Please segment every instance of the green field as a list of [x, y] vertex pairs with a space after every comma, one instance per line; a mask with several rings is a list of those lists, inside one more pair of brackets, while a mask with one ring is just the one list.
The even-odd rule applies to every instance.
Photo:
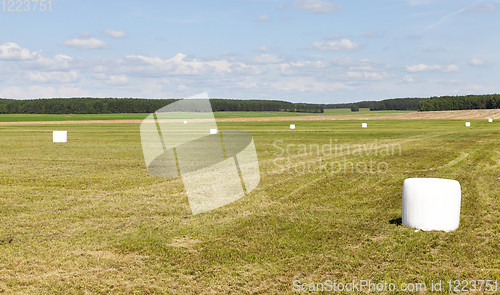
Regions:
[[[368, 129], [361, 129], [358, 121], [306, 121], [298, 123], [296, 130], [290, 130], [287, 122], [253, 122], [217, 123], [220, 129], [246, 130], [253, 135], [259, 159], [261, 183], [252, 193], [233, 203], [203, 214], [192, 215], [181, 179], [155, 177], [148, 174], [143, 159], [138, 124], [109, 124], [0, 126], [0, 292], [30, 294], [274, 294], [293, 293], [293, 282], [318, 283], [328, 280], [346, 283], [355, 280], [394, 283], [426, 283], [429, 294], [431, 281], [441, 281], [446, 294], [449, 280], [500, 280], [500, 124], [472, 120], [472, 127], [465, 128], [461, 120], [384, 121], [371, 121]], [[402, 183], [408, 177], [436, 177], [459, 180], [462, 190], [460, 227], [454, 232], [418, 232], [400, 225]], [[370, 163], [383, 169], [357, 171], [347, 168], [335, 173], [330, 170], [317, 171], [320, 159], [324, 163]], [[340, 150], [337, 156], [317, 152], [315, 146], [329, 145], [330, 141], [353, 148]], [[52, 143], [52, 132], [56, 130], [68, 130], [68, 143]], [[353, 153], [358, 144], [367, 148], [362, 155]], [[290, 153], [278, 154], [291, 143]]]
[[[0, 122], [18, 122], [41, 121], [58, 121], [103, 120], [141, 120], [147, 117], [150, 114], [137, 113], [139, 114], [130, 113], [128, 114], [46, 114], [0, 114]], [[214, 112], [215, 118], [239, 118], [246, 117], [250, 118], [257, 117], [283, 117], [306, 116], [339, 115], [355, 115], [360, 114], [365, 115], [369, 114], [375, 116], [380, 114], [391, 113], [412, 112], [414, 111], [374, 111], [372, 112], [368, 109], [362, 109], [358, 112], [353, 112], [349, 109], [326, 109], [324, 113], [305, 113], [283, 112], [234, 112], [230, 111], [222, 112]]]
[[372, 111], [371, 112], [369, 108], [360, 108], [358, 112], [353, 112], [349, 109], [325, 109], [323, 114], [328, 115], [354, 115], [358, 114], [369, 115], [373, 115], [375, 116], [380, 114], [395, 113], [402, 113], [417, 112], [415, 111], [391, 110]]

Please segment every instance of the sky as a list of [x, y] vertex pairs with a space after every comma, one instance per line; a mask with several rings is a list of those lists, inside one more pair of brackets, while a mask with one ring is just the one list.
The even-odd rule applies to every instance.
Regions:
[[212, 98], [267, 99], [315, 103], [337, 103], [407, 97], [500, 93], [500, 1], [430, 0], [372, 0], [368, 1], [278, 0], [144, 1], [92, 1], [55, 0], [41, 2], [4, 0], [0, 6], [0, 98], [104, 97], [181, 98], [207, 91]]

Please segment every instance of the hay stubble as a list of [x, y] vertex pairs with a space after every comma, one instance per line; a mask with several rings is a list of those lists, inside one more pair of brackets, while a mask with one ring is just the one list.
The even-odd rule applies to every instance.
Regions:
[[[62, 125], [68, 132], [68, 143], [56, 146], [51, 141], [52, 125], [33, 125], [1, 126], [0, 249], [0, 290], [12, 293], [138, 293], [197, 294], [220, 293], [263, 294], [292, 293], [292, 281], [319, 282], [329, 279], [346, 282], [356, 279], [386, 280], [393, 283], [457, 279], [500, 279], [500, 205], [498, 201], [500, 189], [500, 129], [496, 124], [473, 120], [473, 127], [465, 129], [461, 121], [411, 120], [385, 121], [370, 122], [370, 129], [360, 130], [359, 121], [305, 121], [298, 130], [291, 130], [286, 122], [274, 121], [220, 122], [218, 128], [246, 130], [254, 136], [261, 169], [261, 184], [253, 193], [231, 204], [204, 214], [191, 215], [181, 180], [173, 178], [159, 178], [148, 175], [143, 163], [138, 124], [74, 124]], [[350, 144], [361, 144], [375, 141], [401, 144], [403, 154], [382, 158], [389, 164], [389, 172], [382, 174], [340, 173], [276, 173], [274, 140], [281, 139], [286, 144], [325, 144], [331, 138]], [[401, 217], [401, 185], [407, 177], [439, 177], [459, 180], [462, 186], [462, 212], [459, 229], [453, 232], [417, 232], [390, 222]], [[318, 155], [291, 156], [292, 163], [315, 163]], [[368, 161], [370, 156], [346, 156], [351, 161]]]

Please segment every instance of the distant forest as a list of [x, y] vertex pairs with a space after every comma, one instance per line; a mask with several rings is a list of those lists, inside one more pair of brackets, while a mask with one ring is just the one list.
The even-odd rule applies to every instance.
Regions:
[[492, 94], [488, 95], [478, 95], [456, 96], [450, 96], [432, 97], [424, 99], [419, 102], [419, 111], [430, 111], [453, 110], [481, 109], [493, 109], [500, 108], [500, 94]]
[[[26, 100], [4, 99], [0, 99], [0, 113], [5, 114], [95, 114], [118, 113], [151, 113], [171, 103], [177, 101], [177, 99], [148, 99], [126, 98], [54, 98], [52, 99], [30, 99]], [[294, 103], [282, 101], [262, 100], [244, 100], [222, 99], [210, 99], [213, 111], [273, 111], [315, 113], [323, 113], [324, 109], [323, 105], [317, 104]]]
[[[268, 100], [210, 99], [212, 111], [264, 111], [287, 112], [322, 113], [327, 109], [350, 108], [354, 106], [361, 108], [368, 108], [372, 111], [385, 110], [398, 110], [431, 111], [479, 109], [487, 109], [500, 108], [500, 94], [489, 94], [485, 95], [447, 96], [424, 98], [403, 98], [387, 99], [380, 101], [363, 101], [354, 103], [324, 104], [293, 103], [284, 101]], [[0, 99], [0, 113], [5, 114], [95, 114], [118, 113], [151, 113], [177, 100], [178, 99], [151, 99], [129, 98], [55, 98], [51, 99], [29, 99], [25, 100], [7, 99]]]
[[451, 96], [447, 96], [424, 98], [402, 98], [388, 99], [380, 101], [365, 101], [353, 103], [333, 104], [328, 104], [324, 105], [324, 109], [350, 108], [354, 105], [360, 108], [368, 108], [372, 111], [383, 110], [406, 110], [431, 111], [454, 110], [483, 109], [487, 109], [500, 108], [500, 94], [487, 94], [483, 95]]
[[365, 101], [353, 103], [333, 104], [328, 104], [324, 105], [325, 109], [351, 108], [354, 105], [360, 108], [368, 108], [372, 111], [385, 110], [419, 110], [419, 102], [424, 98], [397, 98], [393, 99], [388, 99], [380, 101]]

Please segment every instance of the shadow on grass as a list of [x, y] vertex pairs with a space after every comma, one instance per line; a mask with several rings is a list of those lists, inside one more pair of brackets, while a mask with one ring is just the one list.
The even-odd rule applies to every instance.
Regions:
[[401, 226], [402, 224], [402, 218], [396, 218], [389, 221], [390, 224], [395, 224], [397, 226]]

